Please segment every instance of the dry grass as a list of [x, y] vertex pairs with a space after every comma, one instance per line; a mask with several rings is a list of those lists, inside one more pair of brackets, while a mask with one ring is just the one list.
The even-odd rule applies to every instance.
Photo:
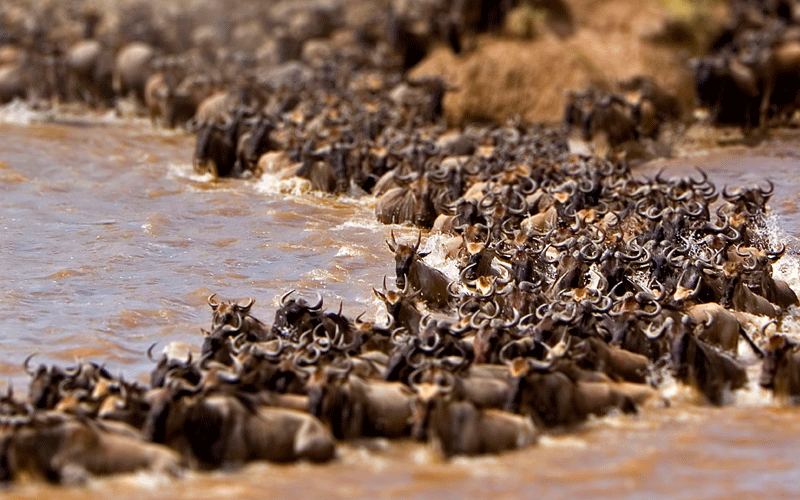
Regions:
[[476, 50], [458, 57], [444, 48], [437, 49], [412, 72], [414, 76], [440, 74], [457, 89], [446, 96], [445, 105], [448, 121], [455, 125], [479, 119], [490, 119], [502, 122], [518, 116], [531, 121], [553, 121], [561, 118], [567, 90], [584, 88], [591, 83], [608, 86], [619, 80], [642, 74], [649, 75], [679, 95], [684, 103], [690, 104], [692, 99], [691, 78], [687, 68], [688, 53], [649, 41], [663, 28], [665, 21], [687, 11], [689, 0], [568, 0], [576, 20], [577, 30], [574, 36], [564, 40], [545, 32], [531, 42], [490, 36], [479, 38]]

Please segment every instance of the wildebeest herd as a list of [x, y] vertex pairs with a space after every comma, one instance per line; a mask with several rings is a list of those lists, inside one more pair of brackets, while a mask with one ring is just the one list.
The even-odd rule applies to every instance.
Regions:
[[[395, 262], [394, 276], [372, 289], [386, 310], [386, 319], [370, 321], [325, 307], [323, 297], [286, 291], [270, 325], [253, 315], [254, 300], [232, 301], [210, 296], [211, 321], [195, 354], [147, 351], [154, 365], [148, 385], [120, 378], [95, 361], [69, 367], [23, 364], [31, 379], [27, 398], [9, 392], [0, 399], [0, 479], [7, 482], [28, 474], [57, 482], [77, 482], [88, 476], [145, 469], [177, 475], [186, 468], [209, 469], [237, 466], [252, 460], [325, 462], [336, 458], [338, 442], [374, 437], [406, 438], [433, 443], [445, 457], [499, 452], [533, 445], [542, 433], [573, 431], [590, 417], [667, 405], [658, 389], [670, 376], [694, 388], [708, 404], [723, 405], [747, 382], [747, 359], [764, 359], [759, 384], [790, 400], [800, 396], [799, 346], [790, 336], [766, 334], [799, 300], [787, 283], [773, 277], [772, 266], [786, 251], [771, 246], [761, 230], [773, 184], [718, 190], [702, 170], [685, 177], [636, 178], [625, 159], [571, 153], [565, 128], [514, 122], [446, 130], [442, 103], [448, 87], [440, 78], [410, 79], [409, 22], [389, 13], [385, 32], [364, 24], [334, 37], [340, 17], [323, 8], [291, 23], [330, 28], [303, 39], [275, 26], [274, 65], [264, 68], [241, 53], [220, 51], [213, 33], [195, 33], [203, 43], [168, 56], [146, 15], [116, 55], [106, 61], [108, 47], [92, 37], [99, 20], [95, 12], [83, 13], [87, 38], [65, 52], [72, 96], [96, 104], [130, 91], [153, 117], [171, 127], [182, 121], [197, 134], [193, 166], [216, 177], [257, 175], [266, 170], [306, 178], [315, 189], [332, 193], [375, 196], [379, 221], [419, 227], [413, 240], [391, 233], [385, 244]], [[637, 117], [624, 141], [655, 135], [661, 122], [679, 119], [668, 93], [646, 77], [627, 83], [641, 92], [639, 103], [576, 93], [566, 119], [587, 134], [622, 123], [613, 113]], [[494, 24], [502, 2], [462, 2], [447, 29], [429, 29], [460, 51], [460, 33]], [[743, 124], [759, 125], [789, 109], [774, 104], [779, 73], [757, 85], [762, 98]], [[422, 250], [423, 230], [436, 232], [460, 272], [455, 280], [433, 267]], [[711, 107], [713, 120], [724, 123], [722, 90], [713, 105], [707, 98], [708, 81], [698, 77], [698, 98]], [[788, 32], [794, 18], [794, 3], [781, 2], [774, 10]], [[748, 36], [738, 25], [720, 49], [743, 46]], [[48, 36], [33, 30], [18, 39], [47, 45]], [[785, 45], [762, 47], [777, 59]], [[56, 69], [59, 52], [53, 49], [46, 60]], [[752, 315], [769, 318], [754, 330]], [[199, 77], [213, 67], [217, 80]]]

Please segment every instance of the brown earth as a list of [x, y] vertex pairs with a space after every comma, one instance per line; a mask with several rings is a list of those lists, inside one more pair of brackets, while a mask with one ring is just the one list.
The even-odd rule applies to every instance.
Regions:
[[[445, 108], [448, 121], [455, 126], [478, 120], [494, 120], [502, 122], [516, 117], [535, 122], [560, 120], [567, 90], [582, 89], [591, 83], [609, 88], [617, 81], [639, 75], [648, 75], [678, 95], [687, 107], [692, 104], [693, 94], [688, 63], [697, 48], [684, 45], [670, 45], [653, 41], [664, 33], [666, 22], [678, 20], [709, 31], [728, 18], [724, 4], [710, 0], [691, 2], [685, 0], [565, 0], [573, 12], [575, 29], [572, 36], [561, 38], [541, 20], [535, 26], [536, 36], [531, 40], [498, 35], [484, 35], [477, 39], [473, 50], [457, 56], [445, 47], [438, 47], [412, 71], [412, 76], [441, 75], [455, 89], [445, 97]], [[701, 32], [696, 38], [703, 40]]]

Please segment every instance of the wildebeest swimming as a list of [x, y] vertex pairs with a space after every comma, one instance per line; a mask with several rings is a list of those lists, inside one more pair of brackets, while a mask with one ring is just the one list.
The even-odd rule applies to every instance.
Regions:
[[[156, 357], [150, 385], [124, 381], [95, 363], [84, 362], [70, 368], [24, 364], [32, 379], [27, 399], [8, 394], [0, 405], [4, 427], [0, 457], [6, 481], [25, 473], [64, 483], [97, 474], [144, 469], [178, 475], [183, 468], [232, 467], [253, 460], [325, 462], [336, 458], [337, 442], [374, 437], [409, 438], [435, 443], [444, 455], [495, 453], [535, 444], [542, 433], [573, 431], [592, 415], [652, 411], [665, 403], [658, 384], [670, 375], [695, 389], [708, 404], [724, 406], [747, 381], [746, 364], [765, 358], [761, 385], [792, 397], [792, 341], [751, 331], [737, 313], [780, 317], [798, 302], [788, 285], [772, 277], [772, 265], [786, 250], [766, 247], [755, 233], [765, 213], [772, 187], [757, 186], [719, 192], [703, 172], [679, 178], [635, 178], [627, 168], [600, 158], [570, 155], [558, 136], [509, 127], [495, 132], [494, 153], [513, 160], [495, 165], [490, 154], [475, 175], [484, 193], [471, 216], [453, 227], [454, 258], [464, 271], [477, 266], [467, 246], [472, 238], [493, 249], [490, 262], [481, 272], [465, 273], [441, 285], [448, 299], [440, 303], [422, 297], [426, 279], [414, 285], [405, 254], [422, 262], [422, 233], [403, 243], [392, 232], [387, 251], [387, 275], [397, 254], [402, 288], [390, 287], [386, 279], [376, 291], [388, 310], [387, 321], [371, 323], [326, 308], [324, 297], [290, 290], [282, 296], [271, 324], [254, 317], [254, 299], [232, 301], [210, 296], [211, 322], [195, 355]], [[57, 464], [34, 455], [27, 441], [52, 436]], [[521, 221], [555, 207], [554, 224], [522, 231]], [[104, 469], [73, 448], [85, 440], [82, 450], [121, 457]], [[755, 355], [740, 357], [740, 338]], [[497, 194], [506, 191], [517, 205], [506, 205]], [[455, 210], [466, 199], [452, 201]]]
[[[272, 323], [254, 317], [254, 299], [236, 301], [207, 297], [212, 319], [191, 356], [146, 353], [155, 362], [148, 385], [114, 376], [95, 360], [66, 367], [23, 364], [31, 379], [27, 397], [8, 393], [0, 399], [0, 479], [7, 482], [28, 474], [55, 482], [80, 482], [90, 475], [146, 470], [178, 476], [185, 469], [231, 468], [254, 460], [327, 462], [336, 459], [339, 442], [377, 437], [408, 438], [435, 444], [445, 456], [497, 453], [535, 444], [542, 433], [576, 431], [591, 416], [648, 411], [665, 403], [658, 385], [669, 376], [695, 388], [702, 402], [724, 406], [746, 382], [748, 357], [739, 355], [740, 339], [763, 361], [761, 385], [789, 398], [800, 394], [794, 340], [750, 331], [742, 313], [781, 320], [799, 301], [789, 285], [773, 276], [773, 264], [784, 255], [785, 247], [771, 248], [760, 233], [773, 187], [770, 182], [719, 191], [702, 170], [684, 177], [635, 177], [626, 158], [576, 154], [570, 149], [566, 127], [523, 123], [483, 124], [447, 131], [442, 104], [449, 87], [439, 78], [415, 79], [407, 75], [414, 46], [383, 53], [367, 31], [342, 48], [330, 40], [329, 57], [299, 57], [291, 39], [275, 45], [277, 65], [261, 70], [244, 56], [213, 50], [213, 43], [168, 61], [159, 58], [176, 49], [155, 35], [148, 43], [119, 33], [122, 50], [112, 59], [105, 45], [76, 50], [72, 63], [74, 96], [100, 105], [108, 90], [106, 60], [113, 61], [111, 91], [130, 93], [174, 117], [175, 96], [183, 94], [191, 111], [179, 113], [197, 136], [193, 165], [217, 177], [254, 175], [271, 167], [263, 155], [279, 155], [289, 174], [305, 177], [315, 189], [356, 196], [373, 194], [379, 221], [417, 226], [414, 237], [405, 242], [389, 231], [386, 274], [396, 276], [371, 285], [388, 312], [385, 324], [326, 309], [323, 295], [289, 290], [282, 295]], [[669, 96], [653, 82], [643, 79], [628, 82], [641, 96], [636, 101], [590, 92], [574, 94], [564, 120], [587, 137], [603, 132], [617, 143], [655, 136], [666, 121], [679, 119]], [[711, 109], [712, 121], [763, 125], [791, 111], [774, 89], [794, 68], [789, 40], [759, 54], [768, 71], [763, 85], [735, 89], [750, 98], [728, 116], [718, 107], [731, 97], [717, 89], [717, 62], [698, 65], [698, 98]], [[454, 278], [442, 274], [423, 249], [423, 236], [437, 235], [460, 270]], [[753, 76], [736, 61], [725, 61], [720, 72], [740, 84]], [[490, 13], [493, 2], [463, 2]], [[155, 82], [147, 79], [157, 71], [176, 73]], [[315, 14], [335, 25], [337, 16], [321, 10]]]

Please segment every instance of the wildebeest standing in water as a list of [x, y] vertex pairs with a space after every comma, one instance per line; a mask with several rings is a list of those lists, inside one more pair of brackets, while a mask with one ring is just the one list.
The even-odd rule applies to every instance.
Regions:
[[392, 232], [392, 242], [386, 242], [395, 256], [397, 284], [398, 288], [406, 289], [406, 280], [408, 280], [408, 289], [413, 292], [419, 291], [422, 300], [431, 307], [444, 310], [448, 308], [453, 298], [449, 291], [450, 280], [440, 271], [421, 261], [428, 253], [418, 253], [419, 246], [421, 241], [421, 231], [416, 244], [410, 245], [397, 243]]

